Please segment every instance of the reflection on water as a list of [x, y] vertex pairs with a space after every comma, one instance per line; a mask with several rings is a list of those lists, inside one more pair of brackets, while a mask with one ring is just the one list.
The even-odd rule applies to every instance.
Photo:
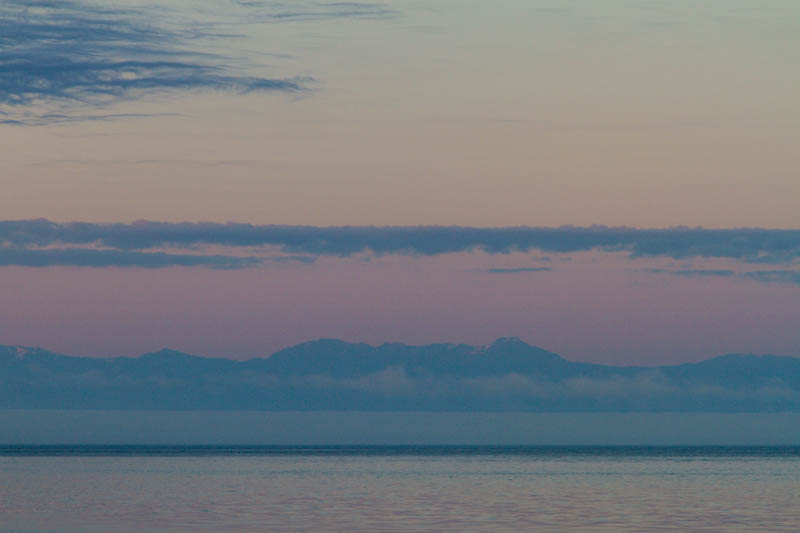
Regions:
[[795, 531], [800, 523], [800, 451], [796, 448], [464, 448], [447, 447], [241, 448], [122, 447], [106, 448], [5, 448], [0, 450], [0, 528], [31, 530], [272, 530], [279, 531], [520, 530], [538, 528], [549, 531], [631, 531], [656, 530]]

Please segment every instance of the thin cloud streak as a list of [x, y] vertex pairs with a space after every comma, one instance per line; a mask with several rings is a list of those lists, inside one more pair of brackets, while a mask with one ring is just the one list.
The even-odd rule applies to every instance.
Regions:
[[103, 268], [107, 267], [156, 269], [176, 266], [187, 267], [200, 267], [223, 270], [232, 270], [260, 266], [266, 262], [277, 263], [292, 263], [313, 264], [316, 258], [307, 256], [272, 256], [272, 257], [188, 254], [177, 254], [173, 253], [79, 248], [53, 249], [31, 249], [8, 247], [0, 247], [0, 266], [44, 267], [61, 266]]
[[521, 267], [519, 268], [491, 268], [487, 270], [488, 273], [493, 274], [511, 274], [520, 273], [543, 272], [551, 272], [553, 269], [550, 267]]
[[298, 3], [290, 4], [285, 2], [250, 0], [234, 0], [235, 5], [251, 9], [247, 16], [252, 20], [260, 23], [271, 22], [307, 22], [339, 18], [380, 19], [395, 16], [398, 12], [380, 3], [360, 2], [330, 2]]
[[218, 269], [236, 269], [257, 266], [263, 262], [263, 258], [253, 257], [239, 257], [220, 255], [205, 255], [173, 254], [161, 252], [146, 252], [111, 250], [98, 250], [77, 248], [37, 250], [6, 248], [0, 248], [0, 266], [48, 267], [55, 266], [140, 268], [161, 268], [174, 266], [197, 267], [204, 267]]
[[732, 270], [726, 269], [687, 269], [685, 270], [679, 270], [672, 272], [673, 274], [685, 277], [732, 277], [737, 274]]
[[788, 283], [800, 285], [800, 271], [794, 270], [762, 270], [743, 273], [745, 277], [758, 281], [765, 282], [769, 282]]
[[792, 284], [800, 285], [800, 270], [792, 270], [788, 269], [780, 270], [762, 270], [738, 272], [730, 269], [696, 269], [674, 270], [656, 268], [644, 270], [653, 273], [665, 273], [688, 278], [699, 278], [716, 277], [746, 279], [762, 282], [770, 282]]

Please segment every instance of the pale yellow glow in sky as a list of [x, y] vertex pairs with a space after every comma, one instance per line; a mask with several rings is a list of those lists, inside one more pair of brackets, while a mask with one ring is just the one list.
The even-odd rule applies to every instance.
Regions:
[[[205, 220], [324, 225], [351, 224], [576, 225], [601, 224], [657, 227], [673, 225], [796, 227], [800, 224], [800, 2], [790, 1], [539, 1], [474, 2], [454, 1], [392, 1], [397, 16], [376, 19], [303, 21], [244, 25], [236, 30], [248, 36], [224, 45], [242, 51], [269, 76], [313, 76], [312, 91], [304, 94], [178, 94], [115, 106], [102, 112], [146, 112], [166, 115], [35, 127], [0, 126], [1, 207], [4, 219], [44, 217], [55, 220]], [[214, 1], [199, 2], [212, 13]]]

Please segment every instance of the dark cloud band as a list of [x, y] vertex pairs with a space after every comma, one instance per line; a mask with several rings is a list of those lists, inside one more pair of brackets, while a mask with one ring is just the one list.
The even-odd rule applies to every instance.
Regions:
[[103, 224], [79, 222], [59, 223], [41, 220], [0, 221], [0, 242], [7, 246], [26, 247], [96, 245], [119, 250], [145, 250], [160, 247], [187, 248], [201, 245], [244, 246], [274, 246], [289, 254], [327, 255], [344, 257], [360, 253], [422, 255], [435, 255], [480, 250], [490, 254], [536, 251], [566, 253], [595, 250], [627, 252], [632, 257], [725, 258], [754, 263], [790, 263], [800, 257], [800, 230], [671, 228], [665, 229], [642, 229], [604, 226], [544, 228], [529, 227], [483, 228], [452, 226], [370, 227], [330, 227], [202, 223], [137, 222], [130, 224]]

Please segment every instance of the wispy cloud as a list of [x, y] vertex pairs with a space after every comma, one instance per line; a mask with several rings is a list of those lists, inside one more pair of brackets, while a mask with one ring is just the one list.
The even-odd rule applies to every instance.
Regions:
[[269, 78], [250, 75], [230, 67], [230, 58], [210, 53], [195, 53], [188, 48], [191, 41], [206, 34], [188, 29], [172, 29], [158, 25], [158, 17], [152, 14], [153, 7], [145, 9], [119, 8], [77, 0], [4, 0], [0, 8], [0, 124], [45, 124], [77, 119], [86, 120], [119, 115], [93, 115], [76, 109], [102, 106], [150, 93], [171, 90], [213, 89], [244, 93], [256, 91], [298, 91], [302, 89], [301, 80]]
[[384, 18], [396, 15], [396, 11], [383, 4], [371, 2], [294, 2], [267, 0], [233, 0], [236, 5], [250, 8], [248, 15], [251, 19], [260, 22], [279, 22], [294, 21], [301, 22], [322, 20], [334, 18], [362, 18], [371, 19]]
[[733, 270], [725, 269], [686, 269], [684, 270], [677, 270], [672, 272], [673, 274], [685, 277], [731, 277], [737, 275]]
[[26, 166], [33, 167], [42, 167], [70, 165], [75, 166], [170, 166], [205, 168], [228, 167], [240, 167], [254, 165], [255, 161], [241, 160], [213, 160], [191, 159], [145, 159], [131, 160], [109, 159], [52, 159], [31, 163]]
[[718, 277], [746, 279], [762, 282], [770, 282], [794, 284], [800, 285], [800, 270], [782, 269], [784, 270], [766, 270], [744, 271], [739, 272], [728, 269], [694, 269], [674, 270], [655, 268], [645, 270], [654, 273], [665, 273], [685, 277], [695, 278], [706, 277]]
[[129, 224], [105, 224], [78, 222], [59, 223], [40, 220], [0, 221], [0, 243], [17, 246], [84, 245], [94, 244], [121, 250], [141, 250], [159, 247], [190, 247], [199, 245], [246, 246], [276, 246], [285, 253], [347, 257], [357, 253], [423, 255], [427, 256], [480, 250], [490, 254], [537, 251], [552, 253], [566, 253], [595, 250], [629, 253], [629, 257], [724, 258], [754, 263], [791, 263], [800, 258], [800, 230], [786, 230], [751, 228], [735, 229], [672, 228], [664, 229], [643, 229], [606, 226], [542, 228], [531, 227], [479, 228], [453, 226], [365, 227], [330, 227], [203, 223], [173, 223], [142, 221]]
[[762, 270], [758, 271], [745, 272], [743, 275], [746, 277], [757, 281], [768, 282], [790, 283], [800, 285], [800, 271], [796, 270]]
[[495, 274], [509, 274], [520, 273], [543, 272], [549, 272], [553, 269], [549, 267], [521, 267], [519, 268], [491, 268], [487, 270], [488, 273]]

